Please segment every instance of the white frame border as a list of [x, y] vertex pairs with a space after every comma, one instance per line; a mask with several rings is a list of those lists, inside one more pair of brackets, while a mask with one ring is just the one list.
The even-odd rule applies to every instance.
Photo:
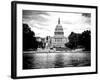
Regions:
[[[90, 8], [83, 8], [79, 7], [81, 8], [66, 7], [55, 6], [39, 5], [35, 5], [21, 4], [17, 4], [17, 54], [16, 52], [17, 56], [17, 75], [18, 77], [23, 76], [30, 76], [45, 75], [49, 75], [58, 74], [62, 74], [66, 73], [64, 74], [74, 73], [78, 73], [91, 72], [95, 72], [96, 70], [96, 46], [94, 42], [96, 42], [96, 34], [95, 36], [96, 32], [96, 9], [92, 8], [94, 9]], [[92, 33], [91, 38], [91, 67], [80, 67], [76, 68], [78, 67], [61, 68], [57, 69], [59, 68], [55, 69], [57, 68], [53, 69], [38, 69], [22, 70], [22, 53], [23, 55], [22, 51], [23, 53], [22, 48], [22, 34], [21, 36], [22, 32], [22, 11], [23, 9], [30, 10], [42, 10], [49, 11], [47, 10], [51, 11], [49, 10], [54, 11], [61, 11], [74, 12], [91, 13], [91, 24], [92, 22], [91, 26], [92, 24], [91, 29], [91, 35]]]

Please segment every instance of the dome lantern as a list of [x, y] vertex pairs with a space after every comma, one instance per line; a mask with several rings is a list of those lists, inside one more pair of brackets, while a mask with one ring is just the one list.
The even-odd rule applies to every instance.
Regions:
[[60, 36], [64, 35], [63, 29], [61, 24], [60, 23], [60, 18], [58, 18], [58, 23], [55, 29], [54, 35], [55, 34], [56, 35], [60, 35], [58, 36], [62, 35]]

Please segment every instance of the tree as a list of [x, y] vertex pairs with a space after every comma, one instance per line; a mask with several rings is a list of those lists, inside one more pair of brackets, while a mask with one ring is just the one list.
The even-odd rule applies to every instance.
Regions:
[[91, 32], [88, 30], [87, 30], [83, 32], [81, 38], [81, 45], [83, 45], [84, 46], [85, 50], [90, 51], [91, 49]]
[[83, 34], [79, 34], [72, 32], [71, 33], [68, 38], [69, 40], [69, 42], [64, 45], [67, 47], [73, 49], [79, 48], [80, 48], [80, 47], [85, 49], [83, 50], [90, 51], [91, 49], [91, 32], [88, 30], [85, 31], [81, 33]]
[[65, 44], [65, 46], [70, 48], [73, 49], [77, 48], [80, 42], [80, 40], [79, 39], [81, 34], [77, 34], [73, 32], [72, 31], [68, 38], [69, 40], [69, 42]]
[[32, 49], [36, 50], [38, 46], [38, 42], [36, 40], [35, 33], [32, 31], [31, 30], [28, 25], [29, 24], [23, 24], [23, 50], [27, 50]]

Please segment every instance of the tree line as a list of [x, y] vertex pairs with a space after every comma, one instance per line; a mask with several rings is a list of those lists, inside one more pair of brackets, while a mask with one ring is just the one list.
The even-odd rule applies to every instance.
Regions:
[[[84, 50], [89, 51], [91, 50], [91, 31], [89, 30], [87, 30], [81, 33], [81, 34], [73, 32], [71, 32], [71, 33], [68, 37], [69, 42], [66, 43], [65, 46], [71, 49], [84, 48]], [[32, 31], [28, 25], [29, 24], [23, 24], [23, 50], [28, 50], [32, 49], [33, 50], [37, 50], [38, 47], [43, 48], [45, 48], [45, 46], [43, 46], [43, 42], [41, 41], [37, 41], [36, 36], [35, 38], [35, 33]]]
[[71, 33], [68, 38], [69, 40], [69, 42], [65, 44], [65, 46], [71, 49], [84, 48], [84, 50], [89, 51], [91, 50], [91, 31], [89, 30], [87, 30], [85, 31], [80, 34], [72, 32]]
[[43, 45], [44, 44], [40, 41], [37, 41], [35, 35], [35, 34], [30, 28], [28, 25], [29, 24], [23, 24], [23, 48], [24, 52], [26, 50], [37, 50], [38, 47], [44, 48]]

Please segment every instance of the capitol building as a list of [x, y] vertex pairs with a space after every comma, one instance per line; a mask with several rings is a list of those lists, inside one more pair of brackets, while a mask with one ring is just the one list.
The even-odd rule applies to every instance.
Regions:
[[65, 47], [65, 43], [69, 42], [68, 41], [67, 37], [64, 36], [64, 33], [63, 28], [60, 21], [60, 17], [58, 20], [58, 24], [57, 24], [55, 29], [54, 36], [52, 37], [49, 36], [47, 42], [48, 43], [47, 46], [52, 48], [61, 47], [59, 48], [64, 48]]

